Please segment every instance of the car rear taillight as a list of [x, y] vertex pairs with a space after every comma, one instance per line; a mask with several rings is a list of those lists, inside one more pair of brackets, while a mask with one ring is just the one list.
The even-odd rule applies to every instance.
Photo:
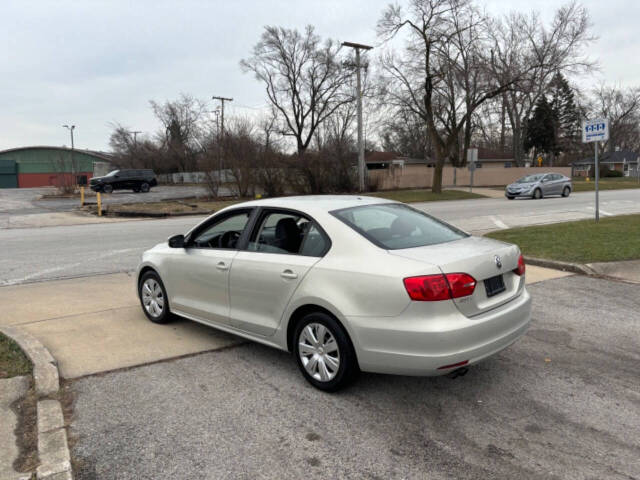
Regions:
[[524, 275], [526, 269], [524, 259], [522, 253], [519, 257], [518, 261], [517, 268], [513, 270], [514, 273], [520, 276]]
[[439, 301], [471, 295], [475, 288], [476, 282], [474, 278], [467, 274], [463, 273], [451, 273], [446, 275], [442, 274], [412, 277], [404, 278], [404, 284], [407, 292], [412, 300], [419, 301]]
[[446, 278], [450, 286], [451, 292], [453, 298], [457, 298], [467, 296], [472, 294], [476, 286], [476, 282], [474, 278], [467, 274], [463, 273], [454, 273], [450, 274], [446, 274]]

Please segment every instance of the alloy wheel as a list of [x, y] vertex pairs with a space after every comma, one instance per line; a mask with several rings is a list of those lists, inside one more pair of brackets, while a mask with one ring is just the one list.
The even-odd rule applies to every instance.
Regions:
[[333, 334], [325, 325], [318, 323], [310, 323], [304, 327], [300, 333], [298, 341], [298, 350], [300, 359], [307, 373], [316, 380], [322, 382], [328, 382], [332, 380], [338, 372], [340, 365], [340, 353], [338, 344]]
[[142, 290], [142, 301], [145, 309], [153, 318], [157, 318], [161, 316], [164, 310], [164, 297], [162, 289], [158, 282], [154, 278], [149, 278], [143, 283]]

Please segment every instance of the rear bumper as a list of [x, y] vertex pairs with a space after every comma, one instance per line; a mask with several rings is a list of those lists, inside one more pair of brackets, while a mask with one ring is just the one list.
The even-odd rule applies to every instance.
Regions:
[[476, 317], [468, 318], [459, 312], [452, 302], [433, 302], [440, 303], [433, 316], [425, 317], [424, 311], [419, 302], [414, 302], [398, 317], [373, 318], [369, 317], [347, 317], [354, 340], [354, 344], [360, 367], [364, 371], [405, 375], [432, 376], [446, 374], [455, 369], [438, 369], [440, 367], [466, 361], [473, 364], [498, 352], [509, 346], [525, 333], [530, 323], [531, 297], [524, 287], [519, 296], [504, 305]]

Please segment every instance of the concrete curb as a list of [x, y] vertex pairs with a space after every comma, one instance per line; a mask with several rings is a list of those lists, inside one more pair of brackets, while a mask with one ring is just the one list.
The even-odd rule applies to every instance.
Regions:
[[56, 362], [47, 349], [36, 339], [24, 331], [14, 327], [2, 326], [0, 332], [16, 342], [32, 362], [36, 395], [38, 399], [37, 406], [38, 452], [40, 463], [35, 473], [38, 480], [72, 480], [72, 471], [64, 419], [60, 402], [54, 398], [59, 390], [59, 376]]
[[215, 212], [208, 211], [182, 212], [171, 213], [149, 212], [123, 211], [109, 211], [107, 210], [106, 214], [110, 216], [121, 217], [137, 217], [160, 218], [172, 217], [191, 216], [195, 216], [210, 215]]
[[555, 260], [524, 256], [525, 262], [532, 265], [566, 271], [590, 276], [599, 275], [595, 270], [583, 264], [559, 261]]

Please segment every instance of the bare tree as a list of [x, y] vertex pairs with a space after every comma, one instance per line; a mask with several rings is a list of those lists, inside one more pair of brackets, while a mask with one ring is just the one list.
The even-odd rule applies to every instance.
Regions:
[[255, 194], [255, 180], [256, 168], [258, 165], [258, 157], [260, 150], [259, 142], [257, 140], [254, 126], [250, 120], [246, 118], [235, 117], [226, 122], [225, 129], [225, 134], [222, 140], [225, 157], [225, 162], [229, 169], [234, 180], [235, 189], [238, 196], [243, 197]]
[[309, 146], [318, 127], [330, 117], [343, 105], [354, 100], [352, 93], [344, 87], [349, 81], [351, 71], [343, 66], [338, 56], [340, 45], [331, 40], [322, 41], [311, 26], [307, 26], [303, 34], [297, 30], [271, 26], [266, 26], [261, 39], [253, 48], [252, 56], [239, 62], [245, 72], [253, 72], [256, 78], [264, 83], [268, 99], [278, 116], [282, 133], [295, 139], [298, 156], [302, 156]]
[[401, 107], [390, 111], [385, 120], [379, 128], [383, 151], [395, 152], [400, 155], [412, 158], [427, 158], [431, 156], [429, 137], [425, 123], [421, 117], [410, 110], [406, 108]]
[[442, 172], [445, 161], [449, 159], [455, 164], [459, 162], [462, 138], [467, 146], [471, 134], [470, 125], [471, 117], [477, 108], [486, 101], [507, 91], [523, 72], [519, 70], [513, 70], [501, 78], [492, 74], [493, 58], [487, 36], [488, 18], [473, 6], [470, 0], [410, 0], [406, 12], [398, 5], [389, 5], [378, 22], [378, 35], [386, 40], [396, 37], [401, 31], [406, 34], [406, 46], [402, 55], [387, 53], [382, 60], [383, 75], [388, 83], [386, 95], [396, 106], [410, 110], [424, 121], [431, 141], [435, 167], [432, 188], [434, 192], [440, 192], [442, 187]]
[[559, 72], [578, 73], [594, 67], [594, 63], [582, 55], [583, 48], [595, 39], [590, 33], [590, 22], [587, 10], [574, 1], [558, 8], [550, 26], [545, 26], [537, 13], [524, 14], [520, 13], [513, 13], [501, 20], [492, 20], [489, 32], [492, 38], [493, 46], [495, 74], [501, 81], [513, 71], [528, 69], [529, 74], [518, 78], [511, 88], [502, 95], [502, 108], [508, 118], [513, 138], [512, 143], [514, 158], [518, 164], [522, 162], [524, 155], [523, 146], [524, 124], [526, 119], [530, 117], [536, 104], [547, 89], [552, 78]]
[[206, 106], [204, 102], [189, 95], [181, 94], [180, 99], [173, 101], [167, 101], [161, 104], [152, 100], [150, 103], [154, 113], [163, 126], [163, 131], [158, 135], [166, 152], [167, 161], [171, 167], [183, 172], [191, 170], [195, 167], [198, 153], [201, 149], [194, 140], [201, 134], [202, 124], [205, 118]]
[[[383, 78], [387, 83], [386, 96], [395, 106], [408, 109], [424, 121], [431, 140], [435, 167], [432, 189], [436, 192], [441, 191], [442, 169], [446, 160], [457, 166], [465, 163], [465, 152], [478, 125], [474, 120], [474, 114], [483, 104], [496, 98], [504, 102], [507, 110], [510, 92], [524, 90], [523, 85], [531, 86], [536, 82], [548, 83], [539, 73], [586, 64], [584, 60], [576, 58], [577, 53], [588, 39], [588, 18], [585, 10], [573, 4], [559, 10], [550, 30], [543, 28], [536, 17], [529, 23], [524, 16], [512, 16], [506, 27], [500, 22], [491, 19], [472, 5], [472, 0], [409, 0], [406, 11], [396, 5], [389, 5], [378, 22], [378, 35], [385, 40], [396, 37], [402, 32], [407, 43], [402, 54], [387, 52], [382, 59]], [[525, 116], [512, 114], [514, 132], [520, 132], [522, 127], [518, 123]]]
[[601, 86], [593, 90], [591, 102], [588, 107], [589, 115], [594, 118], [607, 118], [610, 123], [610, 138], [604, 145], [605, 150], [613, 151], [617, 148], [640, 151], [640, 87], [634, 87], [624, 88], [602, 84]]
[[262, 117], [257, 123], [257, 133], [258, 149], [254, 176], [256, 187], [262, 190], [262, 194], [269, 197], [280, 196], [287, 192], [287, 175], [289, 166], [281, 150], [281, 140], [280, 131], [278, 127], [277, 114], [272, 110], [269, 114]]

